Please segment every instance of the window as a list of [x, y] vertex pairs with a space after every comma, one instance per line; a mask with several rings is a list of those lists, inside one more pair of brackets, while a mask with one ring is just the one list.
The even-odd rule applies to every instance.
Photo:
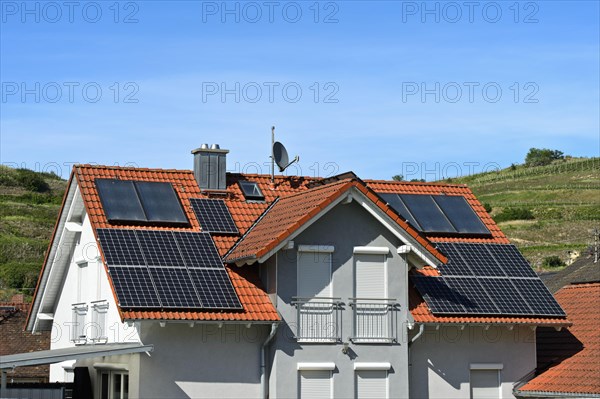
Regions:
[[501, 374], [502, 364], [471, 364], [470, 381], [471, 399], [496, 399], [501, 397]]
[[263, 201], [265, 198], [260, 188], [256, 182], [246, 181], [238, 181], [239, 186], [243, 193], [246, 200], [250, 200]]
[[353, 305], [355, 310], [354, 325], [354, 341], [361, 340], [371, 342], [388, 341], [394, 338], [391, 330], [393, 325], [391, 320], [392, 316], [393, 305], [387, 297], [387, 282], [386, 257], [389, 252], [388, 247], [355, 247], [354, 252], [355, 274], [355, 296]]
[[331, 280], [331, 255], [334, 247], [324, 246], [307, 246], [301, 245], [298, 250], [297, 261], [297, 295], [296, 300], [298, 325], [297, 338], [302, 340], [316, 342], [329, 342], [338, 340], [340, 336], [340, 329], [338, 323], [338, 301], [332, 297]]
[[74, 304], [72, 310], [72, 330], [71, 341], [78, 343], [86, 343], [86, 338], [85, 325], [88, 308], [86, 304], [80, 303], [78, 304]]
[[332, 370], [302, 370], [300, 373], [300, 399], [330, 399], [333, 397], [332, 390]]
[[388, 372], [387, 370], [356, 370], [356, 399], [386, 399], [388, 396], [388, 380], [387, 376]]
[[129, 377], [127, 372], [117, 371], [100, 371], [100, 385], [99, 383], [100, 390], [100, 399], [128, 399], [129, 383]]
[[107, 301], [103, 300], [101, 301], [92, 302], [92, 323], [88, 331], [91, 339], [94, 341], [107, 341], [107, 333], [106, 318], [109, 306]]

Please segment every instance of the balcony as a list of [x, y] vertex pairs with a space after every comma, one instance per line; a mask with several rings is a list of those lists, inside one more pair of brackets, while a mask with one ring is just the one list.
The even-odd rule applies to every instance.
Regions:
[[341, 341], [341, 317], [342, 305], [341, 298], [316, 297], [310, 298], [304, 298], [294, 297], [293, 305], [294, 303], [297, 312], [296, 323], [296, 338], [299, 342], [330, 343]]
[[350, 298], [350, 305], [353, 310], [353, 335], [349, 338], [356, 343], [388, 343], [397, 341], [397, 316], [398, 304], [395, 299], [389, 298], [382, 299], [368, 298]]

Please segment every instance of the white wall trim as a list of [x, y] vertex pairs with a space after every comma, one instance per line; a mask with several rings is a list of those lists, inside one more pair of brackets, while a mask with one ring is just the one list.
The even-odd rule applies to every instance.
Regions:
[[307, 371], [326, 370], [333, 371], [335, 368], [335, 363], [333, 362], [317, 362], [319, 363], [314, 362], [308, 363], [309, 362], [304, 362], [302, 363], [297, 363], [297, 370], [302, 371]]
[[363, 370], [390, 370], [391, 368], [391, 363], [387, 362], [357, 362], [355, 363], [354, 364], [354, 370], [358, 371]]
[[473, 370], [502, 370], [503, 368], [503, 364], [501, 363], [470, 363], [470, 369]]
[[332, 253], [335, 251], [335, 247], [330, 245], [299, 245], [298, 248], [298, 252], [303, 252], [322, 253]]
[[354, 247], [353, 252], [355, 254], [367, 254], [382, 255], [386, 255], [390, 253], [390, 249], [387, 247], [378, 247], [362, 246], [360, 247]]

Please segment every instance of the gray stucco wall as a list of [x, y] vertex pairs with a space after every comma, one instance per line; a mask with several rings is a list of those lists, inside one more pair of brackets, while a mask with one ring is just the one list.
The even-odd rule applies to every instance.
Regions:
[[[408, 364], [406, 340], [403, 334], [407, 311], [406, 278], [408, 266], [396, 250], [403, 243], [382, 225], [359, 204], [353, 203], [338, 205], [294, 239], [295, 246], [294, 250], [283, 250], [278, 253], [276, 266], [270, 261], [271, 267], [276, 267], [277, 285], [277, 307], [284, 321], [279, 328], [277, 336], [271, 348], [272, 369], [270, 383], [271, 397], [284, 398], [297, 397], [299, 392], [297, 364], [301, 362], [334, 362], [336, 367], [333, 373], [333, 397], [351, 398], [355, 396], [355, 372], [353, 366], [355, 362], [391, 362], [392, 368], [389, 373], [389, 385], [390, 397], [408, 397]], [[341, 298], [344, 304], [341, 318], [342, 340], [347, 342], [352, 333], [352, 309], [349, 305], [349, 298], [354, 297], [354, 272], [353, 249], [358, 246], [388, 247], [390, 251], [387, 260], [388, 297], [397, 299], [400, 305], [397, 317], [398, 342], [383, 344], [351, 344], [348, 355], [342, 353], [342, 343], [298, 343], [295, 338], [296, 309], [292, 303], [297, 291], [296, 264], [298, 245], [333, 245], [336, 251], [332, 254], [332, 296]]]
[[501, 371], [501, 386], [502, 398], [512, 398], [513, 383], [519, 380], [536, 367], [535, 341], [535, 333], [529, 326], [517, 326], [512, 330], [502, 326], [492, 326], [487, 330], [483, 327], [465, 327], [463, 331], [458, 327], [449, 326], [441, 327], [438, 331], [431, 325], [411, 348], [411, 359], [410, 398], [470, 398], [470, 363], [500, 363], [503, 367]]
[[187, 323], [169, 324], [161, 328], [158, 322], [143, 322], [141, 330], [141, 338], [144, 343], [154, 344], [154, 351], [150, 356], [140, 355], [140, 367], [139, 398], [211, 398], [224, 397], [256, 398], [261, 397], [260, 386], [260, 349], [269, 332], [270, 326], [252, 326], [225, 324], [220, 328], [215, 324], [198, 324], [191, 328]]

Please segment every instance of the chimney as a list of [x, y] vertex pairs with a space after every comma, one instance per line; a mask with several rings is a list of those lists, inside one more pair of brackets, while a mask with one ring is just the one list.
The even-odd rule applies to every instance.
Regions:
[[220, 148], [219, 144], [214, 144], [209, 147], [208, 144], [203, 144], [201, 147], [192, 151], [194, 158], [194, 175], [199, 187], [203, 190], [226, 190], [226, 155], [229, 151]]

